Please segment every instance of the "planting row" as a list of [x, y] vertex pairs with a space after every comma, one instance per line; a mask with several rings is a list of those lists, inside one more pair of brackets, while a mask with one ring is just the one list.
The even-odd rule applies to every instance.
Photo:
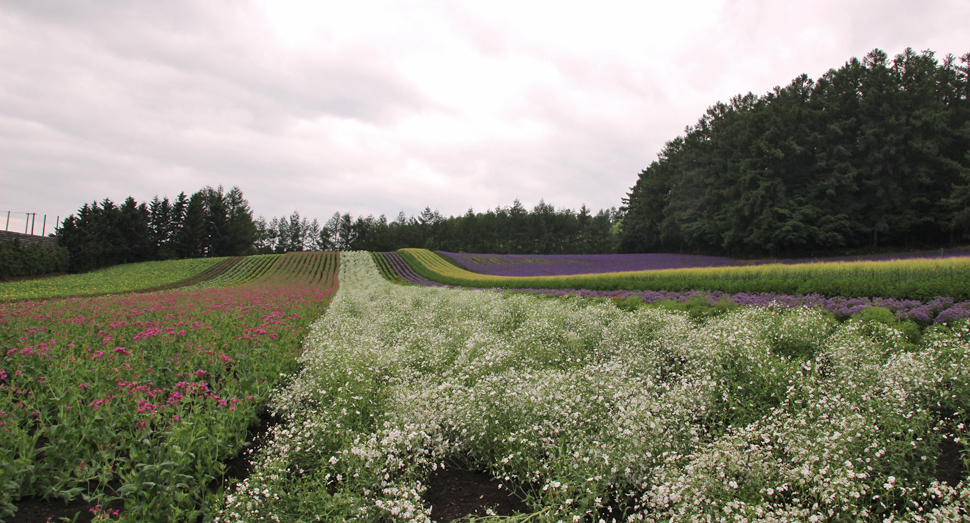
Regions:
[[224, 479], [224, 461], [240, 452], [249, 427], [258, 419], [269, 396], [285, 374], [295, 372], [306, 328], [323, 312], [335, 288], [338, 256], [333, 253], [298, 253], [276, 260], [277, 270], [250, 285], [120, 296], [0, 304], [0, 389], [0, 519], [15, 517], [16, 501], [39, 496], [69, 500], [84, 497], [107, 507], [115, 499], [123, 499], [122, 513], [126, 521], [191, 521], [210, 512], [220, 498], [213, 487]]
[[277, 253], [269, 255], [258, 255], [239, 258], [237, 263], [214, 277], [195, 284], [191, 288], [202, 288], [221, 287], [246, 284], [263, 277], [282, 255]]
[[883, 323], [853, 320], [841, 323], [814, 309], [745, 308], [697, 322], [686, 314], [645, 307], [630, 313], [598, 300], [542, 300], [530, 295], [392, 285], [381, 279], [370, 254], [342, 254], [341, 290], [324, 318], [314, 325], [301, 360], [304, 369], [273, 397], [272, 407], [287, 420], [254, 461], [254, 472], [229, 495], [217, 521], [430, 521], [437, 508], [425, 502], [430, 477], [443, 467], [462, 466], [487, 471], [526, 500], [528, 508], [519, 521], [955, 521], [970, 510], [965, 454], [970, 393], [970, 331], [965, 324], [927, 327], [918, 345]]
[[521, 289], [579, 289], [603, 291], [667, 291], [684, 292], [698, 290], [756, 294], [769, 293], [792, 295], [859, 296], [928, 301], [946, 295], [958, 301], [970, 300], [970, 256], [941, 259], [920, 259], [874, 262], [845, 262], [786, 265], [776, 264], [757, 266], [679, 269], [613, 273], [554, 276], [518, 277], [478, 274], [465, 270], [436, 253], [422, 249], [400, 249], [399, 253], [417, 274], [426, 279], [455, 286]]
[[[416, 285], [435, 287], [448, 287], [448, 285], [429, 280], [423, 277], [413, 270], [409, 264], [405, 261], [399, 253], [395, 252], [385, 252], [381, 253], [373, 253], [380, 272], [390, 281], [400, 281]], [[392, 277], [388, 278], [389, 275], [393, 275]]]

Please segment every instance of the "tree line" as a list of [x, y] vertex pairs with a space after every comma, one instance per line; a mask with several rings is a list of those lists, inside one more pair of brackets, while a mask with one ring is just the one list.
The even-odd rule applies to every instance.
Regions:
[[542, 201], [530, 211], [516, 199], [512, 205], [477, 213], [470, 209], [462, 216], [445, 217], [427, 207], [417, 216], [407, 216], [402, 210], [392, 222], [384, 215], [354, 217], [349, 213], [336, 212], [322, 227], [316, 219], [310, 221], [295, 212], [289, 217], [274, 218], [268, 222], [261, 217], [256, 221], [257, 237], [255, 244], [257, 252], [264, 253], [306, 250], [349, 250], [390, 251], [411, 246], [443, 251], [520, 254], [608, 253], [615, 251], [618, 239], [615, 227], [622, 216], [617, 209], [601, 210], [594, 214], [584, 205], [577, 212], [567, 208], [558, 209]]
[[949, 54], [940, 63], [931, 51], [917, 53], [909, 49], [892, 59], [876, 48], [861, 60], [854, 58], [815, 81], [803, 75], [761, 97], [750, 93], [710, 107], [704, 116], [682, 136], [668, 142], [623, 200], [625, 213], [619, 247], [623, 252], [683, 252], [746, 256], [817, 254], [863, 249], [937, 247], [968, 239], [970, 222], [970, 52], [958, 59]]
[[220, 185], [218, 188], [206, 187], [188, 196], [183, 191], [172, 201], [157, 196], [149, 203], [139, 203], [130, 196], [119, 206], [106, 197], [103, 201], [83, 205], [76, 215], [72, 215], [65, 219], [56, 233], [59, 245], [67, 249], [69, 256], [69, 271], [81, 272], [118, 264], [169, 259], [244, 255], [252, 252], [256, 229], [249, 204], [237, 186], [225, 192]]
[[247, 201], [238, 186], [225, 191], [221, 187], [206, 187], [189, 196], [182, 192], [173, 200], [156, 196], [149, 202], [140, 203], [130, 196], [119, 205], [107, 198], [82, 205], [76, 215], [67, 216], [56, 233], [60, 248], [66, 249], [69, 272], [82, 272], [118, 264], [181, 258], [233, 256], [315, 250], [351, 250], [390, 251], [407, 247], [420, 247], [444, 251], [522, 254], [614, 253], [618, 244], [618, 224], [622, 215], [616, 208], [601, 210], [594, 214], [584, 205], [577, 211], [555, 207], [542, 201], [529, 212], [516, 198], [513, 205], [476, 213], [471, 208], [462, 216], [446, 217], [428, 207], [418, 215], [408, 217], [402, 210], [392, 222], [385, 216], [358, 216], [337, 212], [322, 226], [317, 219], [309, 219], [294, 211], [290, 216], [255, 219]]

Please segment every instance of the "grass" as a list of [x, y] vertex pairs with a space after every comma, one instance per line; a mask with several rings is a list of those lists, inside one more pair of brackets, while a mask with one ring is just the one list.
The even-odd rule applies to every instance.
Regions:
[[30, 299], [42, 299], [73, 296], [96, 295], [124, 293], [167, 286], [196, 277], [209, 269], [226, 260], [225, 258], [200, 258], [194, 259], [159, 261], [120, 265], [88, 273], [12, 282], [0, 283], [0, 301], [8, 301]]

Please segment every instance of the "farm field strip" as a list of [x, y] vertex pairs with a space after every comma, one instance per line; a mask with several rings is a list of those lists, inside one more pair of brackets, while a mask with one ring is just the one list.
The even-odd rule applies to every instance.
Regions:
[[789, 265], [774, 264], [758, 266], [681, 269], [649, 271], [557, 276], [521, 277], [484, 275], [464, 270], [446, 261], [441, 255], [422, 249], [400, 249], [399, 253], [415, 272], [426, 279], [454, 286], [523, 289], [579, 289], [605, 291], [665, 291], [684, 292], [700, 290], [732, 293], [802, 295], [818, 294], [825, 297], [847, 296], [852, 297], [889, 298], [928, 301], [944, 295], [960, 302], [970, 300], [970, 257], [961, 257], [931, 260], [923, 259], [869, 262], [844, 262]]
[[242, 257], [239, 262], [227, 271], [212, 278], [193, 286], [192, 288], [202, 288], [221, 287], [238, 285], [242, 285], [258, 279], [264, 275], [283, 255], [275, 254], [269, 255], [258, 255]]
[[159, 261], [122, 265], [87, 273], [13, 282], [0, 283], [0, 301], [55, 298], [71, 296], [109, 294], [139, 291], [171, 285], [197, 277], [217, 265], [225, 262], [226, 258], [201, 258], [194, 259]]
[[412, 284], [397, 274], [390, 265], [385, 254], [389, 253], [379, 252], [371, 252], [371, 255], [376, 266], [379, 272], [384, 279], [392, 283], [405, 285]]
[[436, 253], [450, 258], [471, 272], [500, 276], [555, 276], [683, 268], [716, 267], [736, 265], [736, 261], [729, 258], [712, 256], [669, 254], [607, 254], [569, 255], [516, 255], [457, 253], [440, 251]]
[[[891, 312], [897, 321], [911, 321], [921, 325], [950, 322], [970, 318], [970, 301], [956, 302], [953, 298], [941, 297], [926, 301], [889, 298], [847, 297], [843, 296], [825, 297], [818, 294], [804, 295], [788, 295], [776, 293], [727, 293], [719, 291], [686, 291], [682, 292], [666, 291], [602, 291], [582, 289], [513, 289], [509, 292], [524, 292], [540, 295], [565, 296], [578, 296], [588, 298], [608, 298], [625, 300], [634, 297], [647, 304], [666, 302], [686, 303], [697, 299], [712, 306], [724, 301], [740, 306], [779, 307], [784, 308], [807, 307], [823, 309], [833, 314], [838, 320], [845, 320], [872, 306], [885, 308]], [[403, 273], [412, 275], [408, 282], [417, 285], [427, 285], [428, 280], [416, 275], [413, 271], [398, 269]], [[379, 270], [388, 281], [406, 281], [389, 268]], [[386, 262], [382, 257], [374, 259], [379, 265]], [[435, 282], [429, 282], [435, 286], [443, 286]]]
[[474, 470], [486, 470], [525, 497], [532, 512], [517, 521], [759, 521], [956, 521], [970, 509], [967, 467], [959, 453], [966, 452], [970, 398], [970, 330], [965, 323], [927, 328], [919, 345], [908, 344], [901, 332], [882, 324], [852, 320], [842, 324], [813, 309], [744, 308], [698, 323], [685, 314], [658, 309], [621, 310], [609, 304], [585, 300], [543, 300], [528, 295], [393, 285], [382, 279], [369, 253], [341, 253], [341, 289], [324, 318], [313, 325], [301, 359], [303, 368], [270, 404], [287, 422], [271, 429], [272, 441], [254, 458], [254, 472], [229, 495], [216, 521], [428, 521], [436, 513], [422, 499], [431, 473], [460, 463]]
[[[248, 431], [283, 375], [298, 370], [297, 358], [307, 327], [324, 311], [337, 284], [338, 255], [334, 253], [302, 253], [292, 257], [297, 275], [275, 272], [272, 280], [262, 280], [241, 286], [100, 297], [0, 303], [0, 339], [5, 350], [0, 357], [0, 520], [11, 521], [16, 500], [41, 495], [71, 500], [87, 494], [106, 507], [112, 499], [123, 499], [125, 521], [186, 521], [208, 513], [221, 498], [210, 488], [224, 473], [223, 461], [239, 452]], [[105, 512], [101, 519], [115, 519]]]
[[441, 255], [446, 256], [471, 272], [500, 276], [553, 276], [691, 268], [742, 266], [777, 264], [791, 265], [795, 264], [866, 261], [886, 261], [910, 259], [939, 259], [970, 256], [970, 251], [959, 249], [942, 253], [938, 251], [907, 252], [861, 256], [850, 256], [796, 259], [766, 259], [744, 260], [715, 256], [671, 254], [664, 253], [531, 255], [458, 253], [438, 251]]
[[262, 280], [268, 283], [278, 282], [299, 283], [313, 285], [327, 283], [336, 275], [336, 269], [339, 258], [335, 253], [313, 252], [293, 252], [285, 255], [273, 271]]
[[427, 279], [418, 274], [404, 259], [398, 252], [385, 252], [378, 254], [382, 254], [388, 265], [390, 271], [399, 278], [411, 284], [432, 287], [447, 287], [448, 285]]

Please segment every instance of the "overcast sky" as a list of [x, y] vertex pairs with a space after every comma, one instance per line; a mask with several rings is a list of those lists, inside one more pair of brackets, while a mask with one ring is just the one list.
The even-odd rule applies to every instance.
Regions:
[[447, 215], [510, 205], [516, 197], [529, 209], [542, 199], [558, 207], [615, 207], [663, 146], [697, 120], [710, 105], [750, 91], [760, 95], [805, 73], [814, 78], [878, 47], [893, 56], [908, 47], [958, 55], [970, 52], [970, 3], [966, 0], [707, 0], [596, 2], [461, 1], [368, 1], [126, 0], [0, 1], [0, 222], [13, 210], [10, 229], [23, 228], [23, 211], [64, 217], [92, 200], [174, 196], [210, 185], [240, 186], [257, 216], [273, 217], [298, 212], [324, 221], [336, 211], [376, 215], [417, 214], [427, 205]]

